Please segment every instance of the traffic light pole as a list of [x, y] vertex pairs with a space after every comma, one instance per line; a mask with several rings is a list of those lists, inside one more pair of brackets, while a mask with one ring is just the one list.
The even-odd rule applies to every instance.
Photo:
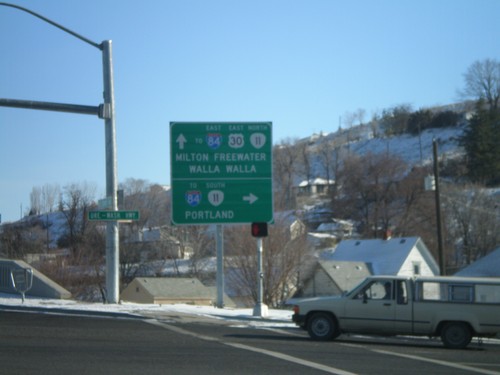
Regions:
[[257, 239], [257, 261], [258, 265], [257, 274], [257, 285], [258, 289], [257, 298], [257, 302], [253, 310], [253, 316], [268, 317], [268, 306], [263, 303], [263, 279], [264, 277], [262, 261], [263, 259], [263, 240], [260, 236]]
[[216, 240], [217, 262], [217, 272], [216, 276], [217, 290], [217, 300], [216, 305], [219, 309], [224, 307], [224, 256], [223, 233], [223, 226], [219, 223], [216, 227]]

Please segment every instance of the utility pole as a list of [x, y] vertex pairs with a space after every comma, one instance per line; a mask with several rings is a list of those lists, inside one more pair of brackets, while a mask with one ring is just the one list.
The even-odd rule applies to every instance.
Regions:
[[437, 229], [438, 247], [439, 261], [440, 275], [442, 276], [446, 275], [443, 251], [444, 253], [444, 244], [442, 230], [441, 206], [440, 199], [439, 169], [438, 166], [438, 148], [436, 139], [433, 139], [433, 164], [434, 168], [435, 190], [435, 201], [436, 211]]

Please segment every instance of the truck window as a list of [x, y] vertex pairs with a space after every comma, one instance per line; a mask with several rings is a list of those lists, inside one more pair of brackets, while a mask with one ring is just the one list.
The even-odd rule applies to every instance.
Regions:
[[443, 300], [443, 301], [447, 300], [446, 293], [447, 295], [446, 289], [442, 288], [443, 284], [436, 282], [428, 282], [427, 281], [419, 283], [419, 289], [418, 291], [419, 299], [425, 301], [438, 301]]
[[450, 301], [459, 302], [473, 302], [473, 289], [472, 285], [449, 285], [449, 297]]
[[500, 295], [499, 288], [493, 285], [481, 284], [474, 284], [456, 283], [452, 281], [440, 282], [425, 281], [418, 283], [417, 290], [418, 299], [424, 301], [438, 301], [464, 303], [500, 303]]
[[374, 281], [368, 285], [359, 293], [353, 298], [356, 299], [382, 300], [393, 299], [392, 288], [392, 281]]
[[400, 304], [406, 304], [408, 303], [408, 299], [407, 286], [406, 282], [402, 280], [400, 280], [396, 282], [397, 286], [396, 290], [397, 298], [397, 303]]
[[500, 288], [496, 285], [481, 284], [477, 284], [475, 290], [475, 302], [482, 303], [491, 303], [500, 304]]

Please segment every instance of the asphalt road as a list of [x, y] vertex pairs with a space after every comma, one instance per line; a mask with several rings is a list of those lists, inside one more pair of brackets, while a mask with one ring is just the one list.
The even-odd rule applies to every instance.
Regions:
[[419, 374], [500, 374], [500, 345], [494, 344], [479, 345], [475, 343], [465, 350], [445, 350], [439, 341], [424, 339], [390, 339], [367, 337], [341, 337], [336, 341], [325, 343], [312, 342], [304, 332], [298, 329], [270, 329], [246, 328], [239, 324], [178, 316], [164, 316], [157, 319], [124, 319], [37, 314], [0, 311], [0, 374], [204, 374], [325, 374]]

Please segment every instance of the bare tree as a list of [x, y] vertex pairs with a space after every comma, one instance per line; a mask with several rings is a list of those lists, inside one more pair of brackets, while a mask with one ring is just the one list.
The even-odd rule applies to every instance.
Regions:
[[498, 209], [498, 200], [484, 189], [474, 186], [465, 189], [447, 186], [443, 196], [446, 216], [447, 232], [451, 242], [458, 245], [458, 252], [459, 258], [455, 260], [457, 266], [459, 267], [470, 264], [497, 248], [500, 243], [500, 212]]
[[137, 210], [140, 212], [140, 219], [134, 222], [130, 229], [135, 232], [146, 226], [151, 227], [156, 227], [164, 225], [168, 223], [167, 193], [163, 187], [157, 184], [152, 184], [145, 180], [141, 179], [128, 178], [124, 182], [120, 184], [120, 188], [124, 191], [124, 209]]
[[468, 97], [472, 97], [485, 100], [493, 111], [499, 108], [498, 107], [500, 96], [500, 62], [495, 59], [486, 59], [481, 61], [476, 61], [469, 67], [464, 75], [465, 85], [462, 95]]
[[59, 210], [64, 216], [66, 220], [66, 234], [63, 241], [72, 251], [75, 256], [78, 256], [79, 246], [83, 241], [88, 226], [87, 213], [94, 201], [96, 188], [94, 185], [85, 182], [80, 184], [74, 183], [66, 186], [59, 202]]
[[45, 232], [38, 221], [24, 221], [26, 222], [6, 224], [2, 225], [0, 233], [0, 253], [1, 255], [11, 259], [24, 259], [26, 255], [33, 253], [41, 253], [46, 248], [45, 237]]
[[30, 194], [30, 215], [38, 215], [42, 212], [41, 203], [41, 197], [42, 193], [41, 188], [37, 187], [32, 187], [32, 190]]
[[[263, 239], [264, 303], [274, 307], [278, 306], [293, 294], [298, 284], [299, 269], [303, 259], [309, 250], [306, 244], [306, 235], [305, 230], [294, 231], [290, 222], [284, 219], [277, 219], [277, 223], [269, 227], [269, 236]], [[256, 239], [251, 237], [249, 227], [236, 226], [226, 229], [225, 236], [226, 249], [231, 249], [226, 256], [227, 272], [227, 280], [240, 296], [246, 297], [246, 303], [251, 304], [257, 302], [257, 248]]]
[[297, 166], [296, 164], [299, 156], [294, 147], [295, 141], [289, 139], [282, 141], [280, 145], [274, 147], [273, 152], [273, 166], [274, 178], [273, 182], [275, 191], [280, 193], [275, 195], [275, 208], [279, 210], [284, 210], [293, 208], [295, 204], [293, 192], [294, 177], [297, 171]]
[[329, 183], [331, 180], [336, 179], [339, 170], [341, 157], [341, 150], [340, 141], [337, 139], [331, 139], [327, 137], [323, 137], [318, 140], [318, 145], [316, 151], [326, 179]]
[[43, 210], [43, 213], [49, 213], [56, 209], [56, 205], [60, 195], [60, 186], [57, 184], [46, 184], [42, 186], [41, 191], [42, 193], [41, 198]]
[[401, 213], [399, 208], [400, 198], [398, 191], [398, 183], [403, 180], [407, 167], [404, 161], [394, 155], [385, 154], [369, 154], [362, 156], [353, 155], [345, 159], [337, 183], [339, 187], [332, 201], [334, 211], [343, 217], [359, 221], [363, 226], [362, 231], [365, 236], [372, 237], [378, 237], [381, 232], [385, 232], [394, 225], [394, 221]]
[[207, 277], [207, 273], [204, 260], [215, 254], [215, 240], [213, 234], [209, 233], [206, 226], [179, 226], [173, 228], [173, 233], [179, 242], [181, 254], [181, 257], [184, 258], [189, 255], [190, 265], [190, 274], [200, 279]]
[[56, 207], [56, 203], [59, 198], [60, 194], [60, 190], [59, 185], [55, 184], [46, 184], [41, 187], [34, 186], [30, 194], [30, 202], [31, 206], [30, 210], [30, 214], [35, 215], [43, 214], [52, 212]]
[[312, 158], [311, 154], [309, 150], [309, 146], [307, 141], [303, 141], [296, 144], [297, 151], [299, 155], [299, 168], [300, 173], [304, 176], [305, 180], [308, 181], [312, 178]]

